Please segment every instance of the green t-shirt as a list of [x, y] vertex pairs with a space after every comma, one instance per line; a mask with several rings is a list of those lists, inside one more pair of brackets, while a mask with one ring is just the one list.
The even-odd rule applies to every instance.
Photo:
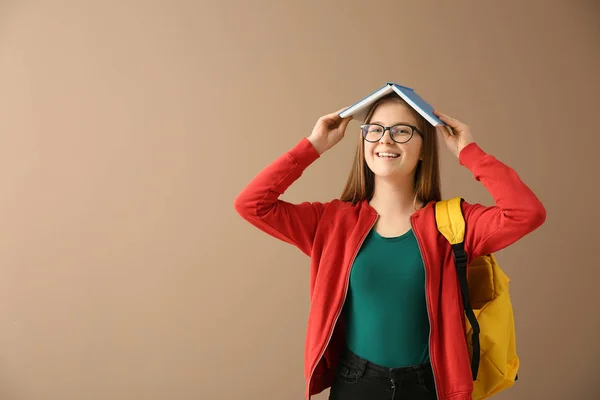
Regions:
[[355, 354], [376, 364], [391, 368], [402, 367], [425, 363], [428, 359], [429, 322], [426, 305], [425, 290], [425, 269], [416, 238], [411, 230], [400, 236], [391, 238], [382, 237], [373, 229], [368, 235], [358, 253], [351, 271], [349, 286], [344, 311], [347, 325], [346, 334], [346, 344]]

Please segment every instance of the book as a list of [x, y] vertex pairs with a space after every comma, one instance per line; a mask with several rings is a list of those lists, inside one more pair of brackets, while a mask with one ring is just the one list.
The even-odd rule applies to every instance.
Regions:
[[350, 116], [363, 123], [371, 106], [380, 98], [390, 93], [395, 92], [430, 123], [434, 126], [446, 124], [433, 114], [433, 107], [417, 94], [414, 89], [391, 82], [387, 82], [386, 84], [369, 95], [365, 97], [351, 106], [343, 110], [339, 115], [343, 118]]

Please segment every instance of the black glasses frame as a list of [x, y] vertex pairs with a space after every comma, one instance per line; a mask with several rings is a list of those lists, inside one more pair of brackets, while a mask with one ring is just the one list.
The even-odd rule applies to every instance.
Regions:
[[[370, 123], [368, 124], [364, 124], [360, 125], [361, 130], [364, 140], [369, 141], [367, 142], [374, 143], [380, 141], [385, 134], [389, 129], [390, 133], [390, 137], [394, 142], [399, 143], [406, 143], [411, 140], [414, 135], [415, 130], [419, 135], [423, 136], [421, 131], [415, 126], [406, 124], [397, 124], [392, 126], [386, 127], [380, 124], [374, 123]], [[398, 126], [408, 127], [411, 128], [411, 132], [410, 136], [407, 140], [403, 141], [396, 141], [391, 133], [391, 129]], [[368, 126], [372, 126], [373, 125], [378, 126], [382, 128], [381, 136], [375, 140], [368, 140], [366, 137], [368, 132], [364, 129]]]

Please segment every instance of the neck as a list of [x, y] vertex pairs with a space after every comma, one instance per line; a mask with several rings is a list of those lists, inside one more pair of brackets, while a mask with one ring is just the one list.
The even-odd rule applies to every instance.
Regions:
[[414, 174], [401, 180], [394, 180], [375, 177], [374, 188], [374, 193], [372, 198], [368, 203], [382, 216], [398, 216], [410, 214], [420, 207], [420, 201], [415, 199], [415, 195]]

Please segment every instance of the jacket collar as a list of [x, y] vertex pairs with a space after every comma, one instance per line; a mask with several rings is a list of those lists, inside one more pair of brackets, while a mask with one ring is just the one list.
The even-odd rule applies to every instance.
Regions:
[[[424, 204], [424, 206], [414, 212], [411, 216], [411, 218], [415, 218], [418, 217], [425, 212], [437, 202], [434, 200], [432, 200], [427, 203]], [[377, 215], [377, 211], [369, 204], [369, 200], [367, 198], [359, 202], [361, 208], [369, 210], [373, 215]]]

